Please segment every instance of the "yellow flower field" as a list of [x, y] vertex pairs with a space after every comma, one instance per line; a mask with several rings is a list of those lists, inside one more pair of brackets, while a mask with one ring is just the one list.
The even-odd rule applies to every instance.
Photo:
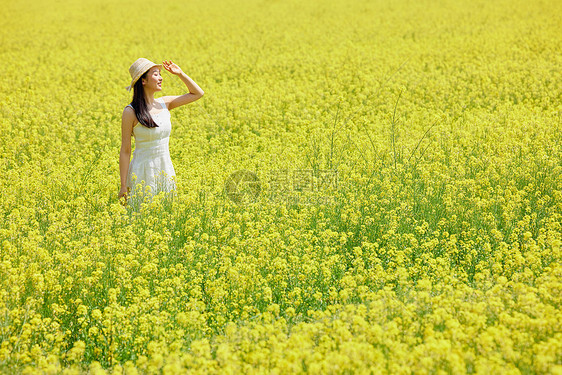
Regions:
[[[170, 2], [87, 0], [3, 2], [0, 20], [1, 157], [0, 162], [0, 372], [10, 374], [501, 374], [562, 374], [562, 54], [562, 2], [554, 0], [441, 1], [309, 0]], [[171, 157], [177, 174], [178, 196], [147, 196], [138, 208], [118, 202], [122, 110], [131, 101], [129, 67], [138, 57], [176, 62], [206, 93], [200, 100], [172, 111]], [[180, 80], [165, 71], [162, 95], [180, 95], [187, 90]]]

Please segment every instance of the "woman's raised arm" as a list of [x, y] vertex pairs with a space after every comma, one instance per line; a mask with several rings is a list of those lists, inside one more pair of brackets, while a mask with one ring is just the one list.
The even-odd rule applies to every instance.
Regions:
[[203, 90], [188, 76], [184, 73], [178, 65], [169, 60], [167, 61], [163, 61], [162, 66], [169, 72], [179, 77], [184, 83], [188, 87], [189, 93], [183, 95], [177, 96], [168, 96], [162, 97], [167, 106], [168, 110], [184, 105], [197, 100], [201, 98], [204, 94]]

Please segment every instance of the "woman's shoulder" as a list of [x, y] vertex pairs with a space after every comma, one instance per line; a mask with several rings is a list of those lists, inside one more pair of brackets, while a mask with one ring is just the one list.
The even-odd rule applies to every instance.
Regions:
[[124, 109], [122, 115], [122, 119], [123, 123], [128, 123], [132, 124], [132, 128], [134, 128], [138, 123], [138, 122], [135, 111], [131, 105], [127, 105]]
[[135, 111], [132, 105], [130, 104], [126, 105], [123, 110], [123, 115], [128, 114], [135, 114]]
[[170, 99], [170, 97], [168, 96], [163, 96], [155, 100], [157, 101], [167, 109], [168, 109], [168, 103]]
[[136, 118], [136, 114], [133, 107], [129, 104], [130, 105], [125, 106], [123, 110], [122, 115], [123, 119], [128, 119], [126, 118], [134, 119]]
[[165, 97], [161, 97], [155, 100], [157, 101], [162, 105], [166, 106], [167, 108], [167, 102]]

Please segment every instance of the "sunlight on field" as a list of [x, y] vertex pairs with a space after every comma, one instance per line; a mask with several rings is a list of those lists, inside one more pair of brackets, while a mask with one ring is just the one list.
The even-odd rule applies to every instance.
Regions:
[[[0, 373], [197, 374], [250, 373], [523, 374], [562, 373], [561, 251], [562, 187], [562, 54], [562, 3], [554, 0], [440, 1], [312, 0], [168, 2], [89, 0], [35, 0], [3, 4], [0, 19], [1, 92], [0, 235]], [[200, 101], [172, 110], [171, 157], [177, 174], [178, 194], [173, 200], [160, 196], [145, 201], [137, 212], [118, 203], [121, 113], [130, 100], [128, 66], [139, 57], [176, 62], [206, 93]], [[187, 91], [179, 79], [164, 71], [163, 95], [178, 95]]]

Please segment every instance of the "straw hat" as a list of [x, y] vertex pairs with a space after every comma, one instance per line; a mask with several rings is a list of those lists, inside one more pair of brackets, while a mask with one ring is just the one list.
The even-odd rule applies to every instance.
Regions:
[[131, 85], [126, 88], [129, 92], [139, 78], [147, 71], [153, 67], [158, 66], [162, 69], [162, 64], [156, 64], [145, 58], [139, 58], [130, 66], [129, 70], [132, 80]]

